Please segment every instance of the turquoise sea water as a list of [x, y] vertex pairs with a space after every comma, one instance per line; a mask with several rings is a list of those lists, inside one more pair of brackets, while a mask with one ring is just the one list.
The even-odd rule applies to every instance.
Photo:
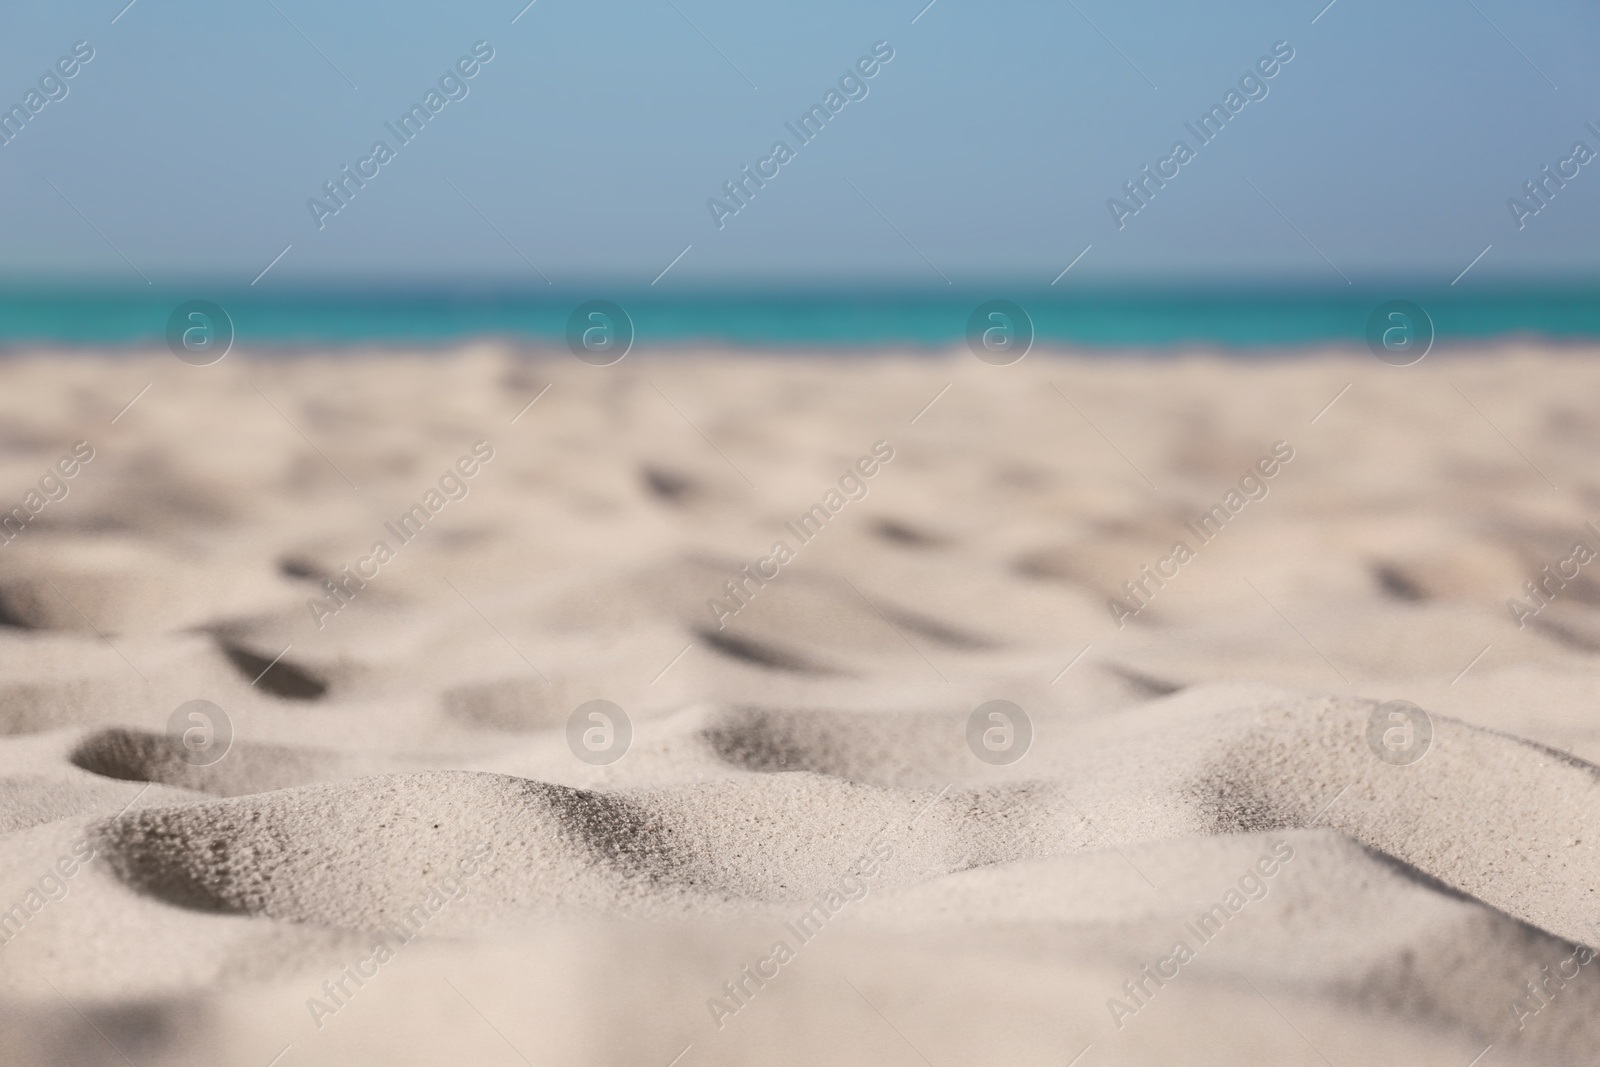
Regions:
[[114, 345], [162, 343], [173, 310], [187, 300], [208, 299], [227, 309], [239, 347], [378, 343], [431, 346], [481, 335], [564, 345], [569, 316], [588, 299], [610, 300], [628, 311], [638, 348], [703, 343], [762, 348], [892, 346], [939, 348], [964, 342], [969, 317], [981, 302], [1009, 299], [1028, 313], [1039, 346], [1142, 349], [1202, 345], [1244, 349], [1328, 344], [1364, 345], [1369, 315], [1385, 301], [1405, 298], [1427, 309], [1439, 343], [1484, 341], [1516, 334], [1574, 341], [1600, 337], [1600, 288], [1564, 289], [1407, 291], [1403, 288], [1309, 292], [1009, 290], [999, 285], [980, 291], [882, 291], [832, 292], [607, 290], [510, 292], [488, 290], [284, 291], [206, 292], [203, 287], [110, 292], [0, 290], [0, 347], [47, 343]]

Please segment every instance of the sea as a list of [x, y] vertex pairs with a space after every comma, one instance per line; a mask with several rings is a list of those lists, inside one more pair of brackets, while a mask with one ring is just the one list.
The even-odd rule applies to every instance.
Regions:
[[[49, 346], [139, 347], [165, 343], [171, 329], [188, 321], [178, 310], [204, 300], [222, 309], [238, 350], [383, 345], [432, 348], [495, 337], [530, 346], [564, 346], [583, 308], [613, 306], [625, 312], [616, 329], [631, 333], [633, 348], [714, 347], [783, 350], [894, 348], [936, 351], [966, 344], [970, 334], [998, 321], [1039, 349], [1170, 352], [1209, 348], [1256, 354], [1314, 347], [1367, 345], [1376, 316], [1389, 322], [1387, 308], [1409, 306], [1407, 326], [1445, 345], [1481, 345], [1517, 338], [1576, 343], [1600, 338], [1600, 287], [1410, 290], [1400, 286], [1328, 290], [1191, 288], [1012, 289], [999, 285], [977, 290], [716, 288], [687, 291], [646, 289], [503, 290], [486, 287], [336, 288], [211, 291], [195, 285], [117, 290], [0, 288], [0, 350]], [[999, 306], [1004, 319], [987, 314]]]

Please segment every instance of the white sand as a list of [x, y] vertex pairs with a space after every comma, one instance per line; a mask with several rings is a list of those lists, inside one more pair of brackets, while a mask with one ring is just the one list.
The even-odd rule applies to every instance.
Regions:
[[[1442, 1064], [1572, 1064], [1600, 1047], [1600, 967], [1574, 946], [1600, 942], [1600, 718], [1600, 561], [1581, 568], [1522, 629], [1506, 604], [1599, 520], [1597, 367], [1588, 353], [1502, 349], [1391, 368], [1346, 352], [1267, 361], [1030, 358], [1006, 369], [955, 357], [632, 357], [611, 369], [478, 347], [443, 356], [248, 359], [193, 369], [165, 355], [16, 359], [0, 365], [0, 502], [11, 508], [81, 440], [96, 451], [0, 556], [0, 1062], [19, 1065], [406, 1064], [1069, 1064]], [[994, 698], [1025, 708], [1035, 736], [1019, 763], [991, 767], [967, 747], [968, 714]], [[568, 746], [567, 717], [590, 699], [614, 700], [632, 719], [632, 747], [612, 764], [582, 762]], [[1401, 698], [1431, 713], [1432, 747], [1409, 766], [1380, 761], [1365, 738], [1377, 704]], [[220, 762], [191, 766], [166, 732], [174, 708], [200, 698], [224, 709], [235, 739]], [[894, 452], [808, 544], [788, 529], [879, 441]], [[1280, 443], [1294, 453], [1207, 544], [1187, 528]], [[408, 544], [388, 529], [483, 440], [494, 450]], [[721, 629], [708, 602], [783, 539], [795, 554]], [[1183, 538], [1194, 551], [1121, 629], [1107, 603]], [[375, 575], [340, 607], [320, 581], [358, 563]]]

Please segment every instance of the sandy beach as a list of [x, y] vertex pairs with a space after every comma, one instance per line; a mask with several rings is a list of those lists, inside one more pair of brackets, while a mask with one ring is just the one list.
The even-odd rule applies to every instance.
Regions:
[[1600, 905], [1600, 581], [1600, 484], [1593, 472], [1600, 370], [1589, 350], [1505, 343], [1388, 367], [1363, 350], [1148, 358], [1040, 351], [1002, 368], [968, 354], [636, 353], [608, 368], [486, 341], [440, 353], [234, 354], [203, 368], [158, 353], [14, 355], [0, 375], [0, 1062], [31, 1065], [773, 1065], [1572, 1064], [1600, 1049]]

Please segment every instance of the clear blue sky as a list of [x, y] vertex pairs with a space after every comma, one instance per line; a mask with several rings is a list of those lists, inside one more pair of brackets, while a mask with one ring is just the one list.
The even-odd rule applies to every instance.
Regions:
[[[1337, 1], [1313, 23], [1325, 1], [1196, 5], [1073, 0], [981, 4], [970, 0], [768, 3], [709, 0], [539, 0], [512, 24], [524, 0], [331, 5], [310, 0], [138, 0], [118, 17], [126, 0], [34, 0], [8, 12], [0, 46], [0, 103], [10, 108], [80, 39], [96, 54], [0, 153], [0, 275], [19, 281], [144, 283], [124, 256], [149, 278], [245, 285], [290, 243], [261, 286], [404, 281], [545, 284], [525, 258], [556, 283], [645, 284], [693, 243], [660, 286], [753, 282], [973, 283], [994, 277], [1046, 283], [1090, 244], [1069, 282], [1153, 281], [1345, 283], [1401, 275], [1444, 285], [1491, 243], [1474, 282], [1600, 277], [1600, 160], [1586, 166], [1519, 232], [1505, 201], [1582, 139], [1600, 153], [1600, 67], [1600, 10], [1577, 0], [1527, 6], [1505, 0]], [[705, 204], [746, 164], [755, 165], [795, 120], [881, 39], [896, 56], [720, 231]], [[1176, 140], [1281, 39], [1296, 55], [1121, 231], [1105, 203]], [[320, 231], [305, 202], [382, 137], [480, 39], [495, 58]]]

